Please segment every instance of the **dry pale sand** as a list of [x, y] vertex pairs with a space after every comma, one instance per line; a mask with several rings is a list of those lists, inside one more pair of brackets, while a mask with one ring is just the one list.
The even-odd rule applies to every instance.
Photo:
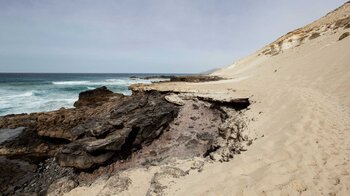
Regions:
[[[239, 61], [233, 65], [218, 71], [213, 74], [230, 78], [229, 80], [204, 83], [178, 83], [158, 84], [148, 87], [160, 90], [172, 90], [190, 92], [210, 93], [220, 96], [244, 97], [248, 95], [253, 103], [246, 114], [249, 118], [253, 119], [248, 126], [249, 131], [261, 137], [250, 146], [247, 151], [226, 163], [214, 163], [206, 164], [202, 172], [192, 172], [184, 177], [170, 178], [166, 181], [167, 187], [164, 191], [164, 195], [345, 195], [350, 195], [350, 36], [338, 42], [340, 35], [350, 30], [341, 28], [335, 30], [327, 27], [339, 19], [349, 15], [350, 7], [348, 4], [305, 28], [317, 28], [321, 36], [312, 40], [307, 39], [299, 46], [286, 47], [277, 55], [273, 56], [260, 54], [263, 49]], [[131, 170], [127, 175], [133, 180], [129, 190], [113, 194], [132, 195], [145, 195], [153, 173], [162, 170], [159, 166], [148, 170], [144, 169]], [[83, 195], [103, 190], [97, 186], [77, 188], [71, 191], [70, 195]], [[181, 162], [177, 165], [187, 165]], [[309, 36], [314, 32], [308, 32]]]

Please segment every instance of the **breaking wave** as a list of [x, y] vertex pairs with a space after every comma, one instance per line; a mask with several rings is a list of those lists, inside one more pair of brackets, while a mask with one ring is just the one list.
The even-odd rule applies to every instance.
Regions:
[[105, 79], [107, 80], [95, 81], [55, 81], [51, 83], [55, 85], [59, 85], [64, 86], [62, 85], [71, 86], [83, 86], [87, 85], [94, 86], [102, 86], [121, 85], [128, 85], [136, 83], [149, 83], [152, 81], [148, 80], [144, 80], [140, 79], [136, 80], [124, 79]]
[[106, 86], [114, 92], [130, 95], [131, 91], [128, 90], [128, 86], [135, 83], [150, 83], [153, 81], [157, 81], [157, 79], [147, 80], [136, 78], [129, 79], [130, 76], [120, 75], [111, 76], [111, 74], [102, 75], [100, 74], [44, 74], [12, 75], [0, 74], [0, 116], [11, 114], [26, 113], [46, 111], [56, 110], [62, 107], [68, 108], [73, 107], [74, 102], [78, 99], [79, 93], [86, 90], [90, 90], [102, 86]]

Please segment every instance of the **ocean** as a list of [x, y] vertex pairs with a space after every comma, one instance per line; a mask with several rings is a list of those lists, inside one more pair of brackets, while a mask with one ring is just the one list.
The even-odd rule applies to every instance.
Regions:
[[106, 86], [114, 92], [122, 93], [129, 96], [132, 92], [128, 90], [128, 86], [135, 83], [151, 83], [151, 80], [129, 78], [132, 76], [141, 77], [159, 75], [163, 74], [81, 74], [66, 74], [22, 73], [0, 73], [0, 116], [11, 114], [28, 113], [46, 111], [56, 110], [62, 107], [69, 108], [73, 107], [73, 103], [77, 100], [80, 92], [96, 88], [102, 86]]

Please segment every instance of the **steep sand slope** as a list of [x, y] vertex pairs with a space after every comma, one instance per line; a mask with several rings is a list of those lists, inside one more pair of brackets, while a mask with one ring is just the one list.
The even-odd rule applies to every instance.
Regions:
[[350, 38], [337, 42], [342, 30], [334, 34], [324, 35], [308, 43], [273, 57], [262, 57], [252, 56], [241, 63], [215, 74], [233, 77], [231, 81], [214, 83], [202, 85], [198, 89], [213, 89], [224, 92], [226, 88], [237, 89], [237, 93], [253, 94], [252, 100], [256, 101], [248, 112], [248, 116], [257, 119], [249, 124], [249, 128], [264, 136], [256, 141], [247, 152], [228, 163], [210, 165], [201, 173], [181, 179], [168, 192], [180, 195], [191, 192], [195, 194], [224, 195], [234, 194], [252, 195], [256, 194], [279, 195], [283, 193], [290, 193], [312, 195], [335, 193], [342, 195], [350, 195], [350, 107]]
[[[217, 71], [213, 74], [230, 78], [222, 81], [203, 83], [177, 83], [157, 84], [147, 87], [152, 89], [207, 93], [215, 94], [220, 97], [235, 96], [250, 96], [253, 103], [247, 113], [252, 120], [248, 127], [250, 131], [261, 137], [249, 147], [248, 151], [236, 157], [231, 162], [207, 164], [202, 172], [192, 173], [184, 177], [168, 180], [173, 182], [164, 190], [167, 195], [350, 195], [350, 36], [338, 42], [339, 37], [345, 32], [349, 32], [350, 28], [336, 28], [337, 22], [349, 16], [350, 10], [350, 3], [344, 6], [313, 23], [284, 36], [256, 53], [241, 60], [229, 67]], [[141, 182], [129, 188], [128, 192], [122, 194], [138, 194], [143, 195], [149, 184], [150, 178], [147, 171], [137, 171], [131, 172], [131, 176], [137, 174], [134, 182]], [[310, 39], [313, 33], [320, 33], [318, 37]]]
[[[255, 102], [247, 114], [256, 120], [250, 123], [249, 129], [264, 137], [257, 140], [246, 152], [228, 163], [207, 165], [203, 172], [179, 179], [166, 191], [171, 195], [234, 195], [279, 195], [283, 193], [293, 195], [350, 195], [350, 36], [338, 42], [339, 37], [345, 32], [350, 32], [349, 28], [337, 28], [337, 22], [349, 16], [350, 10], [350, 4], [346, 4], [340, 8], [317, 21], [305, 27], [292, 32], [254, 54], [243, 59], [231, 66], [215, 72], [214, 75], [232, 78], [228, 80], [199, 84], [189, 84], [178, 83], [153, 85], [152, 89], [165, 90], [191, 91], [229, 96], [243, 96], [252, 95], [251, 99]], [[273, 46], [281, 46], [278, 50], [270, 54], [264, 50]], [[289, 39], [302, 40], [295, 45], [288, 45]], [[319, 37], [313, 39], [309, 37], [315, 33], [319, 33]]]

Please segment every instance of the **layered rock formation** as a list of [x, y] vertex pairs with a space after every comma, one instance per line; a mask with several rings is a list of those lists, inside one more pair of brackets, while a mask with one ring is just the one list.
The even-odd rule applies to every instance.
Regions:
[[73, 128], [72, 132], [78, 139], [64, 146], [62, 150], [57, 154], [58, 162], [63, 166], [69, 166], [81, 169], [87, 169], [94, 165], [98, 165], [104, 163], [113, 156], [118, 157], [123, 157], [127, 156], [134, 150], [140, 148], [143, 144], [148, 144], [161, 135], [167, 127], [169, 123], [177, 116], [178, 108], [174, 105], [165, 101], [164, 95], [155, 92], [148, 94], [138, 94], [134, 96], [125, 98], [122, 102], [118, 103], [108, 116], [98, 119], [92, 119]]
[[[202, 75], [192, 75], [180, 76], [176, 76], [158, 75], [153, 76], [141, 77], [141, 79], [147, 79], [145, 80], [156, 79], [165, 79], [158, 82], [191, 82], [195, 83], [202, 82], [216, 81], [224, 79], [224, 78], [216, 76], [212, 76], [204, 74], [200, 74]], [[129, 78], [134, 79], [138, 78], [140, 77], [132, 76]], [[169, 80], [164, 80], [167, 79]]]
[[[126, 96], [109, 91], [106, 87], [102, 87], [80, 93], [78, 101], [74, 104], [76, 108], [68, 109], [63, 108], [57, 111], [15, 115], [0, 117], [0, 130], [7, 133], [12, 132], [0, 142], [0, 155], [14, 160], [21, 165], [31, 165], [31, 171], [23, 171], [19, 173], [28, 176], [19, 183], [28, 185], [16, 191], [20, 193], [27, 193], [41, 188], [45, 190], [54, 182], [56, 183], [50, 187], [61, 186], [68, 188], [76, 186], [81, 182], [86, 182], [98, 176], [132, 167], [140, 167], [158, 164], [171, 157], [183, 158], [200, 157], [210, 157], [214, 160], [227, 161], [242, 150], [244, 150], [241, 144], [248, 142], [248, 138], [243, 136], [242, 120], [238, 118], [242, 114], [236, 112], [249, 106], [249, 99], [217, 100], [213, 98], [191, 94], [177, 94], [169, 92], [147, 91], [134, 91], [132, 96]], [[61, 171], [62, 175], [52, 178], [43, 177], [44, 169], [48, 174], [55, 171]], [[8, 193], [15, 193], [16, 186], [8, 186], [1, 189]], [[79, 173], [83, 171], [84, 175], [77, 175], [64, 168], [72, 168]], [[69, 184], [62, 183], [61, 177], [69, 178]], [[230, 126], [236, 122], [241, 123], [236, 127]], [[0, 162], [5, 164], [10, 161], [6, 159]], [[229, 136], [223, 133], [230, 132]], [[12, 174], [5, 173], [7, 177]], [[33, 188], [28, 188], [29, 184]]]
[[259, 53], [266, 55], [273, 55], [271, 56], [277, 55], [288, 49], [294, 48], [299, 46], [305, 43], [316, 39], [322, 35], [329, 33], [327, 32], [335, 31], [339, 29], [346, 30], [350, 28], [350, 18], [348, 10], [350, 6], [349, 1], [339, 8], [329, 13], [325, 16], [318, 20], [304, 27], [294, 30], [279, 38], [275, 41], [262, 49]]
[[131, 151], [151, 142], [161, 134], [167, 127], [169, 123], [177, 116], [178, 110], [177, 106], [168, 102], [163, 98], [166, 96], [156, 92], [146, 93], [139, 93], [133, 96], [128, 97], [112, 93], [104, 87], [95, 90], [81, 93], [79, 101], [76, 102], [77, 109], [63, 109], [52, 112], [37, 113], [26, 115], [4, 116], [0, 121], [0, 128], [6, 128], [25, 127], [26, 129], [19, 135], [17, 139], [9, 141], [3, 143], [0, 151], [0, 155], [5, 156], [53, 156], [57, 158], [58, 162], [61, 166], [68, 166], [80, 169], [88, 169], [94, 166], [102, 164], [112, 157], [127, 156]]

